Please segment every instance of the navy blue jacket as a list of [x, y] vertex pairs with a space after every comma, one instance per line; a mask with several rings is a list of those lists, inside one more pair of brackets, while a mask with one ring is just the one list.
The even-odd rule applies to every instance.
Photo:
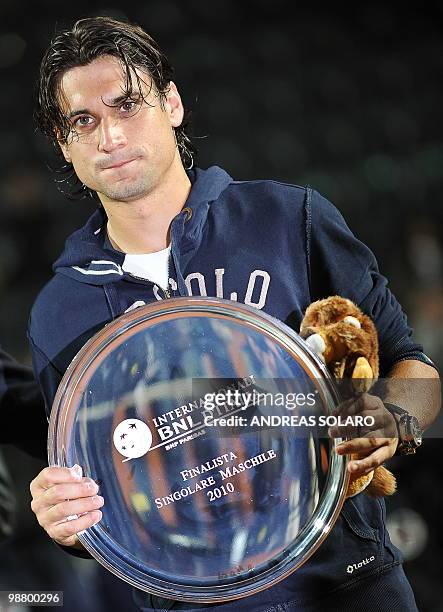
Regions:
[[[350, 298], [374, 319], [379, 334], [382, 376], [397, 360], [422, 357], [422, 348], [411, 340], [411, 332], [400, 306], [388, 288], [386, 279], [379, 273], [376, 260], [371, 251], [351, 233], [337, 209], [317, 192], [302, 187], [271, 181], [234, 181], [223, 169], [212, 167], [205, 171], [198, 169], [190, 174], [193, 186], [185, 208], [173, 219], [171, 227], [173, 265], [170, 269], [171, 295], [204, 295], [236, 300], [255, 306], [298, 330], [304, 310], [313, 300], [335, 294]], [[137, 302], [150, 302], [164, 297], [163, 291], [149, 281], [137, 280], [122, 270], [124, 254], [113, 249], [107, 239], [105, 213], [100, 208], [91, 217], [85, 226], [68, 238], [64, 252], [54, 265], [55, 274], [39, 295], [32, 309], [29, 332], [34, 368], [49, 411], [59, 382], [74, 356], [91, 336]]]
[[[426, 359], [420, 346], [414, 343], [402, 309], [388, 288], [386, 279], [379, 273], [376, 260], [371, 251], [352, 234], [337, 209], [317, 192], [307, 188], [270, 181], [235, 181], [222, 169], [213, 167], [206, 170], [196, 169], [189, 173], [193, 186], [185, 207], [171, 222], [172, 264], [170, 268], [170, 296], [205, 295], [241, 301], [264, 311], [297, 330], [306, 307], [314, 300], [336, 294], [350, 298], [374, 319], [380, 338], [381, 375], [385, 375], [396, 361], [407, 359]], [[150, 282], [136, 279], [122, 270], [124, 255], [111, 247], [106, 234], [106, 214], [99, 208], [85, 226], [68, 238], [64, 252], [54, 265], [55, 275], [38, 296], [31, 313], [29, 335], [35, 370], [49, 413], [57, 387], [70, 362], [86, 341], [106, 324], [139, 302], [147, 303], [165, 297], [165, 293]], [[317, 552], [301, 569], [278, 585], [250, 598], [246, 607], [238, 608], [232, 603], [224, 609], [266, 610], [273, 603], [313, 597], [400, 562], [399, 553], [390, 543], [384, 524], [384, 503], [362, 495], [347, 501], [333, 530]], [[347, 566], [373, 556], [375, 561], [363, 566], [351, 576], [345, 572]]]

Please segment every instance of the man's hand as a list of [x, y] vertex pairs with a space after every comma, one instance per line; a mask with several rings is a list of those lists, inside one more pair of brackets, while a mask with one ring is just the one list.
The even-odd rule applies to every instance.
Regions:
[[368, 473], [384, 463], [394, 455], [398, 444], [397, 429], [395, 418], [385, 407], [382, 401], [379, 397], [365, 393], [360, 396], [344, 402], [338, 407], [334, 414], [343, 420], [348, 416], [374, 417], [374, 425], [370, 427], [330, 427], [329, 432], [332, 437], [349, 437], [352, 438], [338, 445], [336, 449], [338, 454], [348, 454], [357, 455], [358, 459], [351, 460], [348, 465], [348, 470], [355, 476], [360, 476]]
[[98, 485], [90, 478], [82, 477], [82, 470], [80, 466], [73, 466], [72, 468], [62, 467], [45, 467], [30, 484], [30, 489], [32, 497], [31, 508], [36, 515], [39, 523], [52, 539], [64, 546], [81, 547], [76, 534], [94, 525], [103, 517], [99, 509], [105, 501], [98, 494]]

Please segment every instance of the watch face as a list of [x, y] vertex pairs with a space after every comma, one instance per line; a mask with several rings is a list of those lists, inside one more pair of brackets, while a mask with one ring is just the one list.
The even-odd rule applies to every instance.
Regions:
[[[316, 427], [297, 429], [289, 419], [331, 414], [340, 399], [326, 368], [297, 334], [280, 322], [251, 307], [220, 299], [178, 298], [150, 304], [122, 316], [94, 336], [77, 355], [62, 380], [52, 409], [48, 447], [50, 464], [63, 466], [82, 465], [84, 474], [98, 482], [105, 501], [102, 520], [79, 536], [86, 549], [111, 572], [135, 587], [161, 596], [185, 601], [214, 602], [244, 597], [268, 587], [299, 568], [329, 534], [343, 503], [347, 487], [346, 459], [335, 452], [337, 441], [321, 435]], [[263, 402], [254, 392], [265, 394], [275, 404]], [[241, 401], [229, 401], [228, 391]]]

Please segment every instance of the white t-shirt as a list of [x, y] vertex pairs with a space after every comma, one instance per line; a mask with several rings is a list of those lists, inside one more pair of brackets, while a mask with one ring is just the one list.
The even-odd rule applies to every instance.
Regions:
[[163, 289], [167, 289], [169, 281], [169, 260], [171, 245], [161, 251], [145, 254], [126, 254], [122, 269], [127, 272], [136, 276], [153, 282]]

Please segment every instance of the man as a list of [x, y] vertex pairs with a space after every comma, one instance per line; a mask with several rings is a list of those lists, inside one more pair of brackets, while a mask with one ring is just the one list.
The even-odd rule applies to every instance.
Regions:
[[[49, 410], [58, 385], [72, 358], [88, 339], [105, 324], [136, 305], [173, 296], [199, 294], [244, 301], [298, 329], [303, 312], [312, 300], [336, 293], [350, 298], [375, 320], [380, 338], [382, 375], [400, 378], [438, 378], [437, 372], [418, 344], [414, 343], [399, 304], [391, 294], [370, 250], [355, 238], [334, 206], [313, 190], [271, 181], [236, 182], [219, 168], [191, 169], [193, 152], [183, 126], [184, 109], [167, 60], [153, 40], [140, 27], [103, 18], [83, 19], [54, 39], [41, 64], [37, 117], [40, 127], [62, 152], [68, 173], [79, 180], [80, 192], [97, 196], [101, 205], [84, 227], [69, 238], [64, 252], [55, 265], [55, 275], [36, 300], [31, 316], [29, 334], [35, 369]], [[273, 587], [244, 600], [209, 606], [218, 610], [366, 610], [375, 596], [379, 610], [416, 610], [413, 594], [402, 570], [399, 551], [391, 545], [384, 523], [384, 503], [360, 494], [346, 504], [330, 535], [311, 559], [294, 574]], [[76, 534], [101, 520], [104, 501], [93, 482], [83, 476], [80, 466], [45, 468], [31, 484], [32, 507], [41, 525], [56, 542], [71, 549], [82, 549]], [[360, 459], [348, 463], [353, 474], [365, 473], [392, 457], [398, 445], [396, 419], [378, 398], [366, 396], [358, 409], [374, 416], [377, 426], [374, 434], [344, 443], [340, 452], [359, 454]], [[392, 390], [385, 400], [413, 413], [425, 429], [438, 413], [438, 390], [418, 403]], [[143, 609], [198, 609], [202, 607], [138, 594]], [[374, 555], [374, 562], [351, 576], [346, 573], [346, 553]]]
[[0, 413], [1, 417], [0, 438], [0, 444], [12, 444], [35, 458], [47, 460], [47, 431], [48, 427], [46, 419], [43, 398], [31, 368], [21, 364], [0, 348]]
[[14, 521], [13, 517], [15, 509], [15, 498], [12, 493], [11, 488], [11, 483], [10, 478], [1, 454], [0, 455], [0, 543], [11, 535], [13, 530]]
[[[0, 413], [1, 417], [0, 438], [0, 444], [13, 444], [33, 456], [43, 460], [46, 456], [47, 423], [45, 417], [43, 399], [31, 369], [18, 363], [0, 348]], [[12, 492], [12, 484], [1, 454], [0, 455], [0, 542], [11, 535], [14, 522], [15, 498]]]
[[[12, 444], [34, 457], [45, 460], [47, 456], [46, 446], [47, 440], [47, 423], [44, 410], [44, 402], [31, 368], [20, 364], [0, 348], [0, 416], [1, 420], [0, 435], [0, 444]], [[7, 469], [0, 454], [0, 540], [4, 537], [11, 535], [15, 508], [15, 498], [11, 489], [11, 483]]]

